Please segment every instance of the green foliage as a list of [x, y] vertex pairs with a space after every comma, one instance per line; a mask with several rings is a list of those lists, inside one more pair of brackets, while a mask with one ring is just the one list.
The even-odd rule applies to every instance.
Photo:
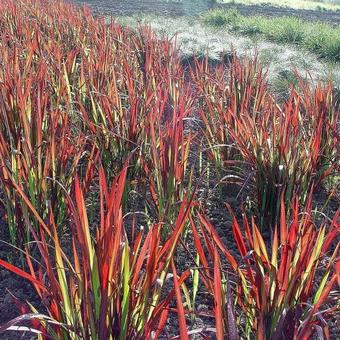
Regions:
[[218, 27], [226, 27], [232, 31], [247, 35], [256, 35], [261, 36], [268, 40], [280, 43], [296, 44], [301, 47], [318, 54], [321, 57], [333, 61], [340, 61], [340, 28], [331, 26], [324, 23], [315, 23], [307, 22], [295, 17], [277, 17], [269, 18], [261, 16], [244, 16], [233, 10], [224, 11], [220, 9], [210, 11], [203, 15], [202, 19], [204, 23]]
[[270, 6], [288, 8], [292, 8], [298, 10], [307, 10], [330, 11], [340, 11], [340, 4], [339, 0], [220, 0], [220, 2], [235, 4], [252, 5]]
[[322, 57], [325, 58], [336, 61], [340, 61], [340, 28], [336, 28], [330, 29], [329, 25], [320, 23], [314, 25], [310, 31], [310, 32], [304, 39], [303, 44], [307, 49], [316, 53]]

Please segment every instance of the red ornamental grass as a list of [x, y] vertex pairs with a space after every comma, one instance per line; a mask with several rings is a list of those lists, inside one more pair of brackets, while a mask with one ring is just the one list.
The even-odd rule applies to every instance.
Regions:
[[313, 90], [307, 85], [301, 81], [300, 92], [292, 90], [290, 98], [282, 107], [272, 101], [269, 106], [256, 115], [240, 114], [236, 111], [230, 113], [235, 120], [230, 132], [243, 157], [255, 172], [255, 185], [257, 193], [257, 202], [260, 218], [260, 226], [267, 224], [274, 226], [278, 221], [280, 206], [280, 198], [283, 194], [285, 204], [288, 207], [293, 195], [298, 195], [301, 203], [305, 202], [308, 193], [312, 187], [317, 188], [327, 176], [332, 173], [337, 163], [336, 152], [337, 141], [339, 137], [336, 131], [338, 112], [332, 100], [332, 84], [319, 85]]
[[[215, 70], [210, 69], [206, 61], [198, 64], [192, 73], [202, 101], [201, 117], [204, 124], [204, 135], [209, 147], [209, 152], [218, 163], [235, 176], [247, 178], [250, 176], [253, 181], [245, 180], [255, 188], [256, 195], [252, 198], [256, 204], [260, 227], [265, 225], [273, 228], [278, 221], [280, 209], [280, 198], [283, 193], [287, 208], [293, 196], [298, 195], [302, 204], [307, 198], [307, 194], [312, 186], [317, 189], [324, 179], [331, 174], [337, 165], [337, 145], [339, 138], [337, 131], [337, 123], [339, 112], [333, 100], [333, 87], [331, 83], [314, 87], [299, 79], [299, 90], [292, 89], [290, 96], [286, 102], [280, 104], [267, 90], [266, 76], [255, 59], [241, 63], [235, 56], [228, 67], [221, 65]], [[234, 164], [241, 164], [235, 171]], [[235, 149], [238, 151], [234, 154], [229, 153]], [[241, 174], [245, 164], [245, 174]]]
[[[167, 131], [156, 137], [155, 144], [173, 141], [172, 148], [182, 149], [178, 152], [174, 149], [168, 152], [153, 144], [163, 159], [169, 158], [169, 169], [177, 166], [177, 170], [171, 176], [168, 192], [172, 192], [173, 178], [177, 177], [174, 192], [180, 191], [185, 171], [189, 142], [183, 141], [183, 121], [190, 110], [191, 101], [188, 97], [186, 102], [178, 95], [184, 88], [183, 71], [179, 64], [180, 59], [171, 41], [157, 39], [149, 28], [141, 28], [135, 32], [113, 22], [108, 24], [101, 19], [95, 20], [86, 9], [81, 10], [69, 4], [58, 2], [39, 1], [32, 3], [28, 1], [13, 2], [7, 1], [1, 4], [3, 10], [0, 17], [0, 42], [3, 47], [3, 62], [0, 67], [1, 91], [2, 100], [0, 134], [1, 179], [6, 195], [5, 203], [12, 239], [28, 240], [30, 234], [22, 225], [24, 218], [28, 217], [24, 206], [15, 192], [14, 186], [18, 184], [44, 219], [47, 215], [50, 200], [56, 220], [65, 217], [65, 203], [62, 198], [59, 182], [69, 191], [74, 172], [85, 172], [87, 177], [95, 175], [84, 168], [84, 156], [88, 154], [91, 160], [99, 155], [108, 176], [113, 176], [121, 170], [126, 160], [130, 159], [129, 182], [137, 175], [141, 178], [141, 157], [148, 158], [150, 154], [149, 112], [156, 109], [161, 95], [168, 105], [154, 120], [158, 125], [168, 124]], [[182, 194], [177, 193], [168, 198], [171, 206]], [[169, 107], [177, 116], [167, 117]]]
[[[0, 65], [0, 113], [1, 117], [0, 130], [0, 178], [5, 196], [4, 201], [6, 212], [6, 217], [9, 227], [12, 241], [21, 243], [30, 239], [29, 232], [24, 226], [28, 218], [34, 222], [21, 197], [17, 194], [18, 188], [24, 192], [27, 198], [43, 218], [47, 218], [49, 205], [51, 205], [55, 218], [62, 221], [66, 214], [61, 185], [69, 192], [73, 176], [86, 150], [95, 158], [95, 149], [91, 146], [87, 148], [86, 139], [82, 133], [76, 130], [73, 121], [75, 115], [72, 94], [72, 80], [77, 70], [73, 57], [77, 51], [72, 49], [74, 44], [70, 42], [71, 36], [76, 40], [73, 33], [79, 29], [85, 19], [91, 21], [87, 12], [61, 2], [53, 2], [53, 7], [49, 1], [3, 1], [0, 5], [0, 44], [2, 48], [2, 61]], [[86, 177], [90, 175], [85, 166]]]
[[56, 180], [62, 182], [65, 187], [69, 187], [70, 181], [68, 176], [73, 174], [82, 155], [84, 140], [83, 135], [74, 136], [70, 128], [70, 120], [67, 107], [61, 106], [66, 95], [66, 85], [62, 80], [58, 95], [54, 97], [53, 91], [49, 85], [48, 65], [43, 61], [34, 65], [28, 64], [22, 69], [18, 65], [19, 56], [14, 53], [14, 57], [10, 52], [6, 58], [8, 58], [7, 69], [3, 71], [0, 93], [1, 100], [0, 109], [1, 118], [0, 129], [0, 178], [4, 189], [7, 217], [12, 239], [27, 240], [28, 237], [22, 225], [24, 218], [28, 218], [28, 213], [21, 204], [21, 199], [16, 193], [16, 186], [20, 187], [43, 216], [46, 216], [48, 208], [46, 204], [50, 200], [55, 213], [59, 214], [58, 218], [63, 218], [65, 208], [60, 195], [60, 185], [56, 184]]
[[[336, 312], [337, 308], [332, 297], [339, 278], [338, 268], [339, 264], [337, 260], [339, 245], [331, 248], [339, 234], [339, 210], [335, 215], [331, 223], [317, 227], [312, 217], [311, 196], [310, 194], [305, 209], [301, 211], [297, 199], [292, 201], [292, 215], [289, 222], [286, 218], [285, 206], [282, 197], [280, 220], [280, 232], [275, 228], [271, 249], [268, 248], [253, 218], [250, 224], [244, 216], [242, 230], [233, 213], [233, 235], [242, 259], [241, 263], [237, 264], [236, 259], [231, 255], [223, 244], [210, 222], [202, 215], [198, 215], [209, 256], [213, 259], [215, 255], [213, 251], [214, 247], [219, 248], [237, 278], [236, 297], [236, 302], [241, 309], [245, 320], [246, 333], [250, 335], [254, 332], [259, 339], [271, 338], [280, 339], [283, 335], [296, 339], [306, 339], [314, 333], [321, 331], [325, 337], [329, 338], [328, 326], [324, 319]], [[207, 257], [199, 251], [201, 265], [208, 270]], [[195, 242], [197, 249], [202, 249], [199, 239], [195, 236]]]
[[[148, 113], [150, 105], [154, 103], [160, 91], [166, 91], [171, 97], [173, 90], [172, 80], [177, 84], [182, 76], [179, 64], [179, 58], [171, 41], [158, 39], [148, 27], [141, 27], [136, 32], [112, 22], [107, 24], [97, 21], [93, 32], [88, 32], [81, 37], [82, 41], [77, 42], [79, 54], [73, 56], [73, 62], [79, 69], [75, 91], [77, 100], [76, 104], [79, 108], [86, 127], [96, 138], [103, 150], [109, 149], [113, 154], [112, 158], [126, 154], [137, 148], [143, 150]], [[86, 42], [90, 37], [91, 43]], [[92, 53], [87, 53], [89, 48]]]
[[[233, 302], [234, 298], [231, 290], [228, 273], [222, 266], [219, 251], [223, 253], [223, 260], [227, 260], [230, 264], [233, 270], [237, 271], [238, 266], [237, 262], [227, 248], [223, 244], [216, 231], [204, 215], [197, 213], [197, 217], [201, 227], [199, 231], [193, 218], [190, 218], [190, 224], [193, 235], [194, 243], [197, 254], [198, 277], [196, 285], [198, 286], [200, 281], [213, 298], [214, 307], [212, 312], [215, 319], [216, 331], [216, 335], [218, 339], [222, 339], [226, 336], [234, 340], [239, 338], [238, 326], [235, 315], [234, 303]], [[200, 241], [202, 237], [204, 242]]]
[[[190, 104], [191, 98], [191, 92], [185, 88], [173, 89], [174, 98], [164, 91], [159, 91], [157, 101], [151, 108], [148, 114], [147, 135], [149, 143], [149, 152], [143, 157], [142, 162], [144, 166], [144, 171], [148, 179], [151, 196], [152, 204], [159, 219], [168, 222], [172, 222], [172, 215], [176, 216], [178, 204], [183, 198], [185, 194], [185, 188], [190, 188], [190, 182], [187, 186], [184, 182], [187, 178], [190, 146], [194, 136], [190, 133], [185, 134], [184, 125], [184, 119], [189, 116], [191, 108]], [[185, 91], [185, 95], [179, 94]]]
[[234, 123], [234, 117], [229, 112], [237, 112], [238, 115], [247, 114], [252, 116], [258, 113], [266, 106], [269, 95], [267, 88], [267, 82], [266, 75], [262, 70], [256, 58], [242, 61], [237, 57], [234, 51], [228, 63], [221, 63], [216, 66], [210, 66], [207, 58], [200, 62], [196, 60], [195, 65], [191, 70], [191, 75], [197, 90], [201, 105], [200, 114], [204, 126], [202, 132], [209, 147], [209, 154], [219, 167], [224, 167], [229, 160], [237, 159], [238, 152], [234, 145], [234, 141], [229, 130]]
[[[64, 252], [51, 211], [46, 225], [34, 209], [29, 207], [40, 222], [39, 234], [32, 229], [32, 234], [37, 242], [42, 261], [36, 266], [26, 250], [26, 258], [29, 269], [28, 273], [0, 259], [1, 265], [31, 282], [49, 314], [42, 316], [31, 306], [25, 309], [26, 315], [16, 319], [1, 327], [1, 331], [12, 328], [23, 320], [28, 319], [33, 321], [32, 328], [43, 335], [57, 339], [64, 338], [128, 338], [150, 337], [152, 332], [160, 333], [165, 325], [168, 313], [168, 306], [172, 299], [177, 296], [179, 317], [184, 326], [183, 309], [179, 294], [179, 288], [190, 272], [185, 272], [178, 277], [172, 261], [173, 255], [182, 232], [190, 209], [191, 202], [184, 199], [175, 222], [173, 232], [165, 242], [161, 243], [161, 223], [152, 225], [148, 231], [138, 230], [134, 223], [131, 227], [131, 238], [128, 238], [122, 215], [122, 198], [124, 190], [127, 167], [113, 182], [111, 189], [107, 185], [103, 169], [100, 170], [100, 224], [95, 231], [95, 241], [91, 238], [84, 197], [80, 181], [76, 178], [74, 186], [74, 196], [67, 196], [67, 205], [70, 212], [70, 225], [72, 252], [72, 259]], [[171, 265], [174, 274], [175, 286], [168, 294], [161, 295]], [[53, 248], [48, 245], [46, 239], [47, 234], [51, 237]]]

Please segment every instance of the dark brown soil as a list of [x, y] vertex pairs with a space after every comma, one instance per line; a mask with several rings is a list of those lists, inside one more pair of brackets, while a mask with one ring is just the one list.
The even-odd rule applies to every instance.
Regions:
[[[23, 302], [27, 301], [32, 304], [37, 308], [41, 310], [40, 305], [40, 301], [33, 286], [27, 281], [14, 274], [0, 266], [0, 326], [20, 315], [21, 314], [19, 308], [14, 301], [13, 295], [18, 299]], [[8, 233], [8, 228], [1, 214], [0, 217], [0, 259], [5, 260], [10, 260], [12, 264], [21, 267], [20, 251], [4, 243], [5, 242], [11, 243]], [[33, 334], [19, 332], [8, 331], [0, 335], [0, 340], [33, 339], [37, 338], [31, 335]]]
[[121, 16], [127, 16], [141, 14], [151, 14], [169, 16], [195, 16], [199, 15], [203, 12], [213, 8], [236, 9], [243, 15], [261, 15], [270, 17], [289, 16], [297, 17], [306, 20], [316, 22], [316, 21], [325, 22], [335, 25], [340, 25], [340, 12], [334, 11], [302, 10], [298, 10], [290, 8], [270, 6], [271, 5], [251, 5], [229, 4], [216, 4], [212, 1], [206, 0], [74, 0], [75, 3], [89, 5], [96, 12], [104, 15]]

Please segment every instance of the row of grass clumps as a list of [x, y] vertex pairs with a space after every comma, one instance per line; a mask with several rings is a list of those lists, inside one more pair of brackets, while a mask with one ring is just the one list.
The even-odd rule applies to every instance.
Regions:
[[262, 16], [243, 16], [236, 10], [228, 10], [216, 9], [205, 13], [202, 17], [204, 23], [218, 27], [226, 27], [231, 31], [250, 36], [262, 36], [271, 41], [279, 43], [284, 43], [295, 44], [317, 54], [321, 57], [331, 61], [340, 61], [340, 28], [324, 23], [317, 23], [307, 22], [295, 17], [276, 17], [270, 18]]

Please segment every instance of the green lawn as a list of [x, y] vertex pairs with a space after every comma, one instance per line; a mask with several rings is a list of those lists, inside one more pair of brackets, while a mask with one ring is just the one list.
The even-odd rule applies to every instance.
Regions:
[[319, 57], [336, 62], [340, 61], [340, 27], [336, 27], [323, 23], [317, 23], [307, 22], [294, 17], [277, 17], [269, 18], [261, 16], [244, 16], [235, 10], [225, 10], [217, 9], [205, 13], [202, 17], [203, 22], [212, 26], [225, 27], [230, 31], [239, 33], [243, 35], [253, 36], [256, 35], [261, 36], [270, 41], [281, 43], [295, 44], [307, 50], [317, 54]]
[[301, 9], [324, 10], [340, 10], [340, 1], [338, 0], [281, 0], [220, 0], [217, 2], [227, 3], [244, 4], [249, 5], [268, 4], [279, 7], [288, 7], [296, 9]]

